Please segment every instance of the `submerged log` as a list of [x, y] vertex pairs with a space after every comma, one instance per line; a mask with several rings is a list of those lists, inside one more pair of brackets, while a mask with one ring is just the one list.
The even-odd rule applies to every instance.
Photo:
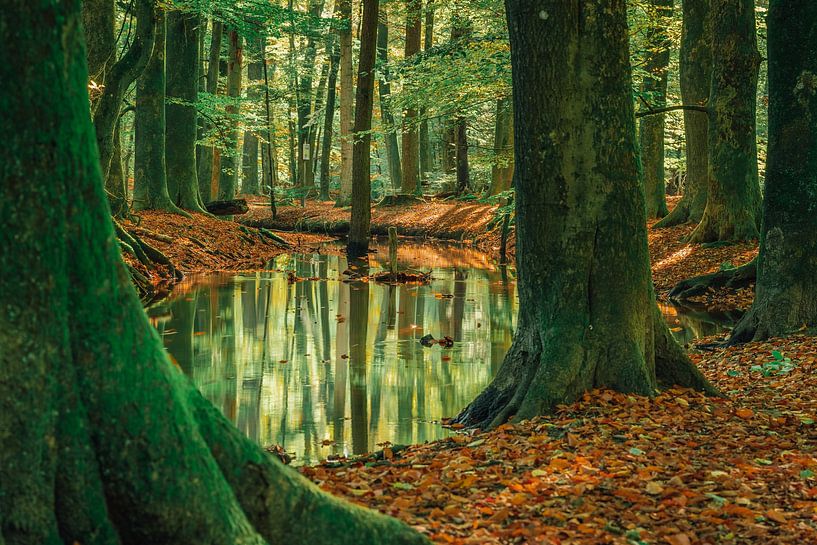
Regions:
[[207, 203], [206, 206], [207, 211], [216, 216], [237, 215], [246, 214], [249, 210], [247, 202], [245, 199], [233, 199], [235, 200], [214, 201]]

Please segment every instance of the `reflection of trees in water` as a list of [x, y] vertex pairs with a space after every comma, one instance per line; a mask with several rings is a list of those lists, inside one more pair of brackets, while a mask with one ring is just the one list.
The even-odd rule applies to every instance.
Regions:
[[732, 328], [742, 315], [741, 311], [710, 311], [702, 307], [672, 304], [659, 304], [659, 307], [676, 339], [680, 344], [685, 345], [696, 339], [720, 334]]
[[350, 351], [349, 356], [352, 432], [352, 449], [355, 454], [361, 454], [369, 451], [368, 439], [369, 435], [368, 425], [367, 390], [367, 346], [369, 311], [369, 284], [365, 282], [357, 282], [350, 285], [349, 325], [350, 339]]

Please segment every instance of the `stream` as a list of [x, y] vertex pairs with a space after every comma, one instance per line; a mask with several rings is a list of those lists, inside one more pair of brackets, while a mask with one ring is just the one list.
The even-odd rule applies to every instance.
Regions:
[[[278, 444], [295, 455], [294, 464], [313, 464], [332, 455], [344, 456], [377, 450], [382, 443], [411, 444], [439, 439], [451, 433], [439, 425], [440, 418], [454, 416], [490, 382], [511, 344], [518, 304], [514, 269], [496, 264], [486, 254], [456, 245], [404, 243], [397, 256], [401, 269], [433, 271], [430, 285], [390, 285], [348, 280], [347, 258], [335, 255], [282, 255], [270, 262], [266, 272], [222, 273], [189, 277], [176, 287], [168, 299], [147, 309], [151, 322], [159, 332], [170, 355], [209, 400], [222, 410], [244, 433], [263, 446]], [[664, 305], [660, 307], [676, 337], [683, 345], [696, 338], [723, 332], [737, 317]], [[429, 334], [436, 338], [452, 337], [453, 348], [424, 347], [419, 340]], [[388, 248], [379, 245], [371, 258], [372, 271], [384, 269]]]

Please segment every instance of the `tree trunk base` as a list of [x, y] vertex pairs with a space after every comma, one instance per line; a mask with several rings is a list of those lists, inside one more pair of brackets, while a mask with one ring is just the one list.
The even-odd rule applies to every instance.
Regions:
[[736, 289], [748, 287], [756, 281], [757, 275], [757, 257], [750, 262], [739, 267], [696, 277], [681, 281], [669, 292], [669, 298], [678, 301], [686, 301], [693, 297], [702, 295], [716, 288], [723, 288]]

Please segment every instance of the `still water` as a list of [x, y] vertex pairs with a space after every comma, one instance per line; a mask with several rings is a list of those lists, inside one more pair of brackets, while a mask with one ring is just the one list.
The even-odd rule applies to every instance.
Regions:
[[[416, 244], [402, 247], [397, 257], [402, 269], [432, 270], [433, 281], [428, 285], [393, 286], [346, 280], [349, 266], [345, 257], [318, 254], [282, 256], [271, 262], [267, 272], [217, 274], [189, 278], [175, 289], [170, 299], [147, 310], [169, 353], [205, 395], [246, 434], [263, 446], [278, 444], [296, 455], [295, 464], [312, 464], [331, 455], [351, 455], [376, 450], [379, 443], [408, 444], [438, 439], [450, 433], [438, 425], [441, 418], [455, 415], [489, 383], [510, 346], [515, 325], [517, 305], [515, 271], [495, 264], [483, 253], [455, 246]], [[682, 342], [721, 331], [729, 316], [696, 315], [670, 306], [662, 308], [675, 334]], [[423, 347], [418, 340], [428, 334], [454, 338], [453, 348]], [[384, 269], [385, 247], [372, 257], [372, 270]], [[291, 272], [300, 279], [291, 283]]]

